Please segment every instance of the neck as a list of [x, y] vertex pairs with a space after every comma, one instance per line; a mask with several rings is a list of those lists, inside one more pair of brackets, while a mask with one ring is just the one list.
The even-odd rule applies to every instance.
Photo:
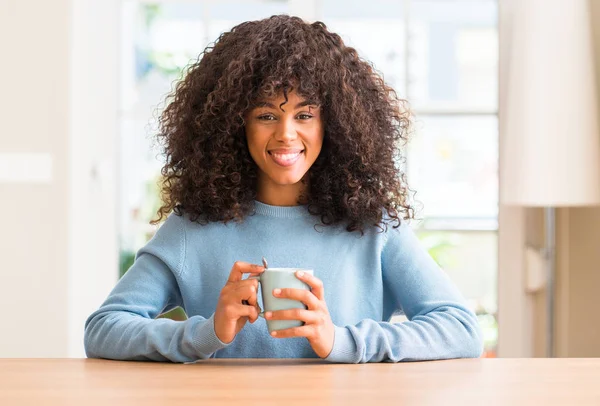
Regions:
[[256, 200], [262, 203], [275, 206], [296, 206], [302, 204], [301, 198], [308, 187], [302, 181], [289, 185], [280, 185], [272, 183], [270, 180], [259, 179]]

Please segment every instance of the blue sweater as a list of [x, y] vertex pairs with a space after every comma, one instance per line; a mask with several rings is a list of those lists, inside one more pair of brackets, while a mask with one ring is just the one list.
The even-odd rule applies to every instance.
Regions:
[[[482, 339], [476, 318], [454, 285], [422, 247], [407, 223], [395, 229], [389, 226], [386, 233], [373, 228], [362, 235], [345, 231], [344, 226], [314, 226], [319, 222], [304, 206], [278, 207], [255, 202], [255, 213], [240, 223], [212, 223], [200, 225], [183, 216], [170, 215], [151, 240], [137, 254], [133, 265], [118, 283], [102, 306], [88, 318], [85, 328], [85, 346], [88, 357], [128, 360], [147, 360], [188, 362], [211, 357], [288, 358], [317, 357], [305, 338], [276, 339], [269, 335], [264, 319], [260, 318], [253, 324], [247, 323], [231, 343], [225, 344], [215, 335], [213, 318], [220, 291], [225, 284], [233, 264], [237, 260], [258, 264], [264, 255], [272, 267], [299, 267], [313, 269], [315, 276], [323, 280], [326, 301], [335, 329], [334, 345], [327, 361], [349, 363], [445, 359], [481, 356]], [[160, 314], [177, 306], [184, 308], [189, 318], [184, 322], [155, 318]], [[404, 311], [409, 321], [394, 324], [389, 322], [391, 316]]]

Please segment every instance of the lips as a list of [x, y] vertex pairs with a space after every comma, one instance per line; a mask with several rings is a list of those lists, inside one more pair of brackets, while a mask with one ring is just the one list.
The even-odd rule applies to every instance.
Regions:
[[268, 151], [268, 153], [272, 160], [278, 165], [283, 167], [287, 167], [291, 166], [297, 162], [303, 154], [305, 150], [297, 149], [275, 149]]

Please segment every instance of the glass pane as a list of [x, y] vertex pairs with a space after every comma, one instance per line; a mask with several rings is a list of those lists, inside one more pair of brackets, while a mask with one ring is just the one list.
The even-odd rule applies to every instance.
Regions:
[[436, 110], [460, 110], [493, 111], [497, 110], [498, 86], [497, 72], [498, 67], [497, 0], [414, 0], [410, 3], [409, 72], [408, 98], [415, 109]]
[[339, 34], [347, 45], [355, 48], [361, 57], [373, 63], [374, 67], [382, 74], [387, 85], [395, 89], [399, 97], [406, 98], [405, 85], [405, 43], [404, 2], [388, 0], [380, 0], [365, 2], [349, 2], [342, 0], [323, 0], [321, 4], [320, 18], [330, 30]]
[[497, 115], [488, 116], [423, 116], [416, 119], [413, 138], [409, 145], [407, 167], [409, 187], [416, 191], [415, 200], [423, 206], [417, 205], [419, 217], [432, 218], [443, 218], [457, 220], [496, 220], [498, 212], [498, 140]]
[[421, 231], [417, 230], [417, 235], [430, 254], [460, 288], [472, 308], [477, 314], [484, 337], [486, 356], [495, 356], [497, 343], [497, 235], [496, 231], [484, 232], [459, 232]]
[[122, 78], [121, 108], [147, 118], [164, 95], [170, 91], [172, 82], [179, 78], [183, 68], [198, 57], [201, 52], [223, 32], [244, 21], [269, 17], [274, 14], [289, 13], [289, 6], [287, 1], [272, 2], [266, 0], [240, 1], [164, 2], [149, 3], [138, 1], [124, 1], [122, 8], [122, 63], [121, 74]]
[[149, 140], [151, 134], [147, 125], [147, 119], [123, 118], [121, 122], [119, 145], [119, 164], [120, 168], [119, 199], [120, 249], [121, 264], [120, 275], [124, 274], [132, 263], [135, 252], [149, 240], [157, 229], [148, 223], [154, 216], [160, 204], [158, 182], [162, 163], [156, 157], [157, 152], [151, 148]]

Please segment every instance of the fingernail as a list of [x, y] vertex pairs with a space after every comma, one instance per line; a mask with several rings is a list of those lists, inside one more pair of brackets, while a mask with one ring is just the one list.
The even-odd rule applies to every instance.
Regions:
[[274, 330], [272, 333], [271, 331], [271, 336], [275, 337], [277, 334], [276, 330], [275, 332]]
[[272, 312], [267, 312], [265, 313], [264, 314], [265, 318], [267, 318], [267, 319], [272, 317]]
[[302, 271], [298, 271], [297, 274], [298, 277], [300, 277], [304, 276], [304, 272]]
[[273, 294], [276, 295], [277, 295], [281, 294], [281, 289], [277, 288], [273, 290]]

